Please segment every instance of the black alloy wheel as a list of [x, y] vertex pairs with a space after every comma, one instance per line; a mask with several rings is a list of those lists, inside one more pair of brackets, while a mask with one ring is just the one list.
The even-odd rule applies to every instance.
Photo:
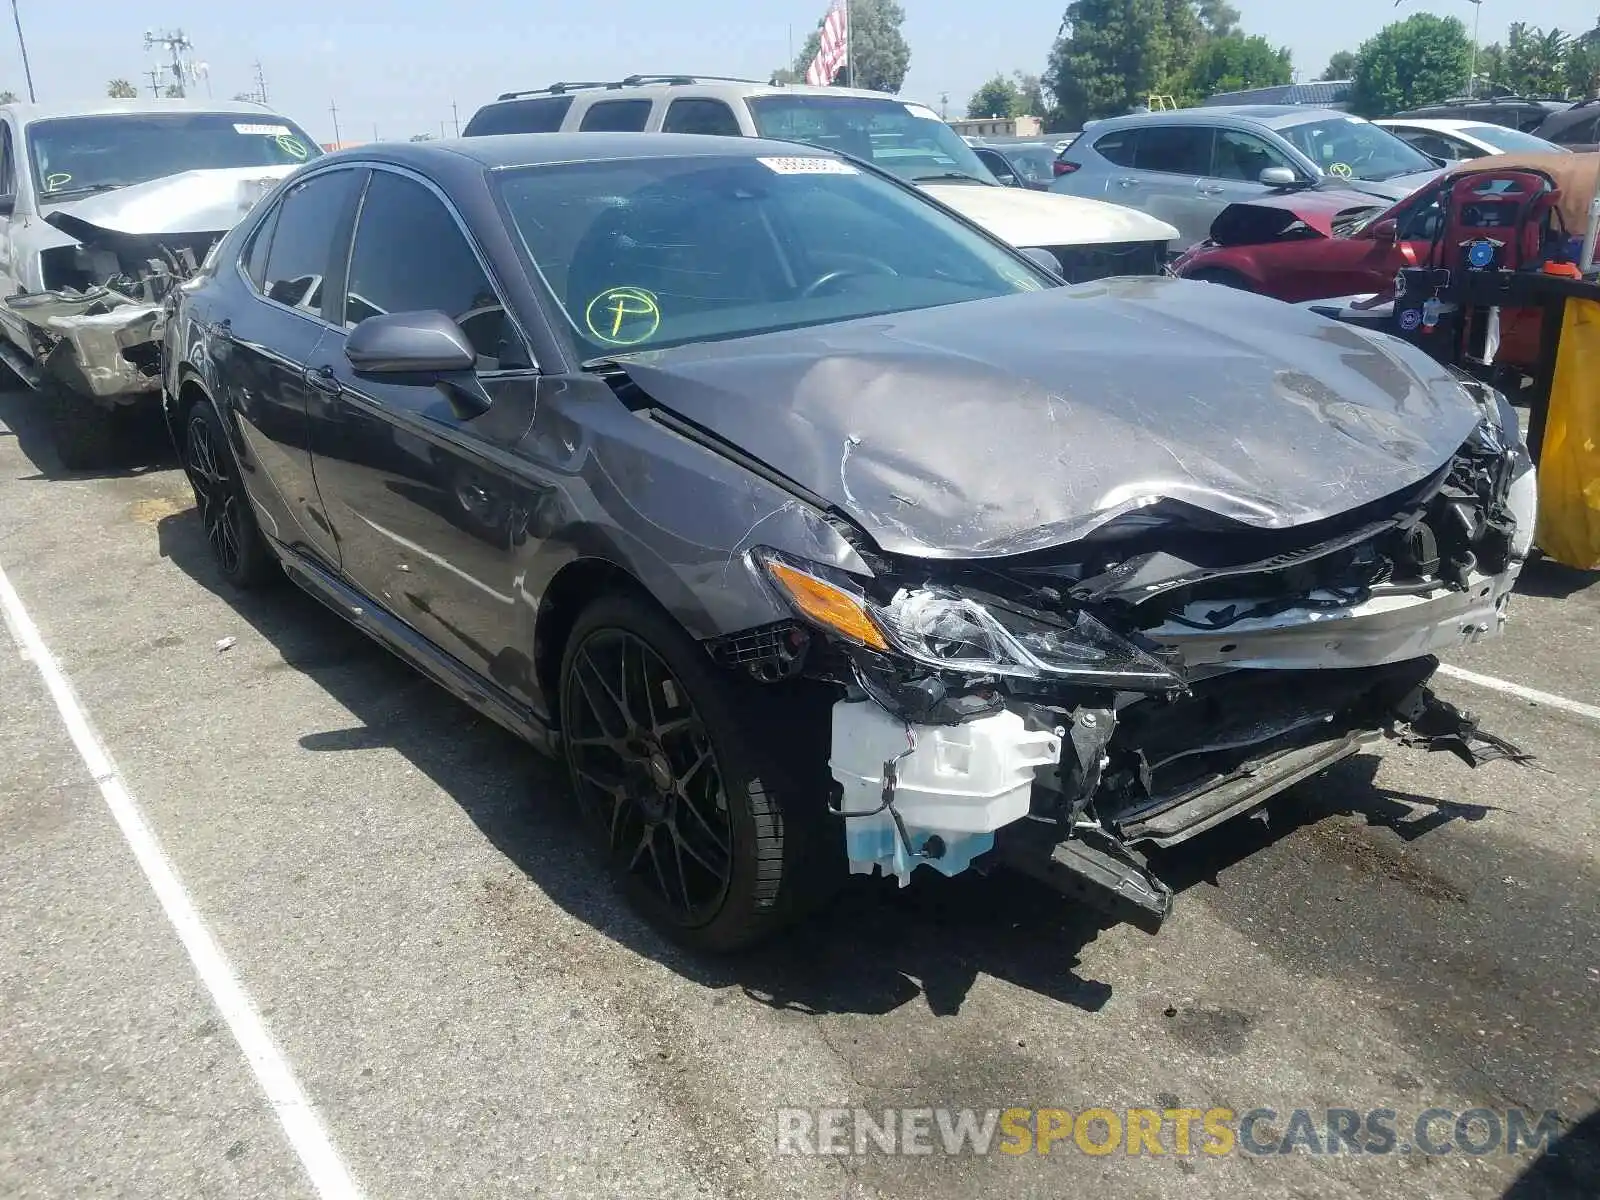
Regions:
[[631, 632], [613, 628], [594, 631], [577, 648], [563, 705], [573, 786], [582, 810], [618, 870], [648, 891], [653, 902], [674, 924], [693, 929], [716, 917], [732, 882], [733, 833], [722, 773], [704, 723], [682, 684], [652, 648]]
[[604, 595], [582, 612], [565, 644], [559, 692], [563, 752], [580, 817], [624, 893], [640, 913], [670, 937], [700, 951], [727, 952], [753, 945], [822, 900], [843, 870], [843, 833], [827, 816], [828, 706], [810, 691], [761, 685], [720, 667], [669, 615], [642, 596], [627, 591]]
[[210, 551], [223, 577], [240, 588], [254, 587], [269, 578], [272, 559], [259, 529], [214, 408], [206, 401], [197, 401], [187, 411], [183, 459]]

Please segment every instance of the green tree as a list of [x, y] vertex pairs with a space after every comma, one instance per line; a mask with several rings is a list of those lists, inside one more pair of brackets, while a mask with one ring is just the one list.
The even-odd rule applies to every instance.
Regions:
[[1565, 86], [1566, 59], [1570, 37], [1558, 29], [1546, 30], [1517, 21], [1510, 26], [1505, 53], [1505, 71], [1509, 88], [1521, 95], [1561, 94]]
[[1207, 41], [1207, 30], [1196, 7], [1195, 0], [1164, 0], [1165, 65], [1158, 88], [1160, 92], [1177, 96], [1183, 92], [1191, 69], [1202, 46]]
[[1201, 48], [1189, 71], [1182, 94], [1183, 98], [1196, 102], [1217, 93], [1286, 84], [1293, 80], [1291, 51], [1287, 48], [1274, 49], [1264, 37], [1236, 35], [1209, 39]]
[[423, 142], [433, 140], [435, 136], [430, 133], [418, 133], [410, 136], [409, 141], [414, 142]]
[[977, 89], [968, 103], [967, 114], [969, 119], [1008, 117], [1020, 115], [1021, 98], [1015, 84], [1004, 76], [998, 74]]
[[1018, 94], [1019, 106], [1016, 115], [1045, 117], [1049, 110], [1044, 95], [1040, 76], [1017, 71], [1012, 74]]
[[773, 86], [786, 86], [804, 82], [804, 73], [798, 73], [791, 67], [785, 67], [774, 70], [770, 75], [769, 84]]
[[1335, 53], [1330, 59], [1327, 67], [1320, 78], [1325, 81], [1340, 81], [1352, 79], [1357, 61], [1357, 55], [1350, 51], [1341, 51]]
[[[904, 10], [895, 0], [852, 0], [850, 7], [850, 54], [853, 62], [840, 70], [833, 82], [834, 86], [845, 86], [851, 82], [852, 70], [854, 87], [898, 94], [909, 68], [910, 50], [903, 36]], [[793, 65], [793, 71], [799, 80], [803, 80], [820, 47], [820, 32], [823, 22], [819, 20], [817, 28], [808, 38]]]
[[1213, 37], [1228, 37], [1239, 31], [1240, 12], [1226, 0], [1196, 0], [1200, 20], [1208, 34]]
[[1350, 107], [1362, 116], [1377, 117], [1445, 99], [1464, 90], [1471, 57], [1471, 42], [1465, 26], [1458, 18], [1421, 13], [1388, 26], [1362, 45], [1357, 59]]
[[137, 90], [130, 82], [122, 78], [116, 78], [109, 81], [107, 87], [107, 96], [111, 98], [126, 99], [137, 98]]
[[1567, 52], [1565, 67], [1565, 81], [1570, 93], [1580, 99], [1600, 95], [1600, 36], [1591, 36], [1583, 39], [1576, 39]]
[[1059, 35], [1051, 50], [1043, 86], [1055, 100], [1063, 127], [1079, 126], [1087, 120], [1120, 115], [1145, 102], [1165, 80], [1170, 69], [1165, 0], [1076, 0], [1067, 7]]
[[15, 92], [8, 90], [0, 90], [0, 104], [11, 104], [16, 103], [20, 100], [18, 96]]

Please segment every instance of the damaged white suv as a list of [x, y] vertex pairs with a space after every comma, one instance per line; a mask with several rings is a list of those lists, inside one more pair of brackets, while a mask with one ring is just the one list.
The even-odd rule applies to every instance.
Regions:
[[299, 127], [257, 104], [148, 99], [63, 110], [14, 103], [0, 110], [0, 357], [48, 403], [60, 459], [69, 470], [105, 466], [115, 450], [112, 417], [116, 408], [160, 401], [159, 316], [161, 303], [174, 285], [193, 274], [215, 244], [277, 181], [322, 150]]

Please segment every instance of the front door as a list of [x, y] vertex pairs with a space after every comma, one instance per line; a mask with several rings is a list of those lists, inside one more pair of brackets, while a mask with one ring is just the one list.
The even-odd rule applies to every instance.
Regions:
[[[310, 365], [306, 381], [332, 405], [339, 434], [335, 442], [314, 435], [315, 470], [342, 547], [344, 572], [358, 587], [431, 642], [521, 698], [531, 690], [530, 642], [517, 632], [530, 622], [516, 567], [534, 499], [512, 452], [533, 420], [536, 378], [524, 340], [509, 318], [479, 256], [441, 196], [412, 175], [374, 168], [362, 203], [342, 303], [342, 328], [331, 330]], [[343, 353], [347, 332], [372, 315], [440, 311], [457, 321], [479, 353], [478, 369], [447, 380], [358, 374]]]

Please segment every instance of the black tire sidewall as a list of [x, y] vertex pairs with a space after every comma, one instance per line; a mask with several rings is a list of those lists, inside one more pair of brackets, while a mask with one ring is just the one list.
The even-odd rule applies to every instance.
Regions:
[[[820, 747], [799, 728], [792, 747], [783, 746], [784, 728], [773, 721], [804, 724], [818, 714], [804, 711], [816, 698], [782, 695], [714, 666], [704, 649], [649, 600], [627, 593], [598, 598], [579, 617], [566, 643], [559, 688], [564, 703], [576, 655], [591, 635], [610, 628], [638, 637], [660, 656], [696, 708], [710, 740], [728, 802], [733, 854], [733, 875], [719, 912], [707, 923], [691, 928], [674, 919], [650, 890], [622, 872], [602, 847], [609, 868], [643, 916], [673, 939], [700, 950], [723, 954], [750, 946], [804, 912], [808, 899], [823, 895], [821, 840], [826, 837], [826, 742], [808, 763], [805, 753]], [[563, 749], [570, 787], [577, 792], [570, 750]]]
[[252, 589], [268, 582], [276, 575], [276, 560], [260, 529], [249, 497], [242, 483], [239, 467], [219, 414], [208, 397], [193, 400], [182, 411], [180, 448], [181, 462], [195, 496], [198, 511], [203, 502], [189, 469], [189, 430], [192, 422], [199, 420], [206, 424], [218, 453], [218, 469], [226, 473], [226, 482], [240, 517], [239, 560], [235, 570], [228, 570], [208, 544], [207, 548], [218, 571], [227, 582], [239, 589]]

